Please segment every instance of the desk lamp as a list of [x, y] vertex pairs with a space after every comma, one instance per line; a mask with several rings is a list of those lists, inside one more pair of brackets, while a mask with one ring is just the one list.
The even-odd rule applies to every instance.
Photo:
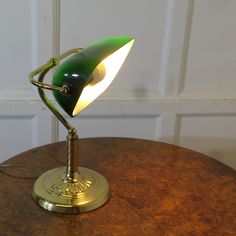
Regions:
[[[78, 167], [78, 138], [76, 130], [64, 117], [44, 93], [44, 89], [52, 90], [55, 99], [61, 107], [69, 116], [73, 117], [77, 115], [97, 98], [103, 92], [107, 89], [118, 72], [129, 52], [135, 40], [129, 37], [111, 37], [96, 42], [88, 47], [83, 49], [79, 48], [70, 50], [61, 55], [56, 58], [52, 58], [49, 62], [29, 74], [29, 79], [32, 84], [38, 87], [39, 94], [42, 100], [51, 111], [60, 121], [68, 131], [67, 140], [67, 166], [55, 168], [47, 171], [40, 176], [35, 182], [32, 194], [34, 200], [38, 205], [47, 210], [58, 213], [71, 214], [75, 214], [93, 210], [103, 205], [109, 198], [110, 193], [108, 183], [105, 177], [93, 170], [82, 167]], [[44, 83], [45, 76], [51, 69], [58, 65], [54, 73], [51, 84]], [[59, 65], [61, 60], [65, 61]], [[37, 79], [34, 77], [38, 75]]]

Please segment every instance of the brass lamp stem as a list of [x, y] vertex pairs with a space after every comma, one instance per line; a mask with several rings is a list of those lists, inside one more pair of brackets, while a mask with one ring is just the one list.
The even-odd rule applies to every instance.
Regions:
[[71, 182], [76, 182], [78, 179], [78, 136], [76, 130], [77, 129], [73, 129], [68, 131], [67, 140], [67, 166], [66, 181]]

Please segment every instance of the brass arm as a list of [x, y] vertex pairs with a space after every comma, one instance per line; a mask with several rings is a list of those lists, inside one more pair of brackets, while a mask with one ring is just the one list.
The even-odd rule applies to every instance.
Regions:
[[72, 49], [62, 54], [55, 58], [53, 58], [48, 62], [44, 65], [33, 71], [29, 74], [29, 81], [34, 85], [38, 87], [43, 89], [54, 90], [64, 93], [66, 93], [69, 91], [65, 91], [68, 89], [63, 86], [61, 87], [49, 84], [48, 84], [35, 80], [34, 77], [38, 74], [42, 73], [43, 71], [47, 71], [47, 72], [54, 67], [59, 64], [60, 61], [69, 56], [72, 54], [76, 53], [82, 49], [80, 48], [74, 48], [76, 49]]
[[[51, 111], [61, 122], [66, 128], [67, 129], [69, 133], [73, 133], [74, 129], [70, 124], [61, 114], [56, 108], [53, 104], [48, 98], [44, 92], [43, 89], [58, 91], [64, 94], [68, 94], [70, 89], [66, 86], [61, 86], [61, 87], [50, 84], [43, 83], [43, 81], [45, 77], [49, 70], [50, 70], [54, 67], [59, 64], [60, 61], [69, 56], [72, 54], [76, 53], [82, 49], [78, 48], [75, 48], [77, 49], [72, 49], [62, 54], [56, 58], [52, 58], [49, 62], [35, 70], [30, 73], [29, 77], [29, 81], [34, 85], [38, 87], [38, 91], [40, 96], [42, 100], [45, 104]], [[37, 81], [33, 78], [38, 74], [40, 74]]]

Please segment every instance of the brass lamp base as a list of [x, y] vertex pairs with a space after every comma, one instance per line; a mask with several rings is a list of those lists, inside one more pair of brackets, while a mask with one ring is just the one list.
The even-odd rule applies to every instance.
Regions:
[[33, 198], [38, 205], [45, 209], [56, 213], [71, 214], [76, 214], [90, 211], [100, 207], [108, 200], [110, 195], [109, 186], [107, 181], [104, 176], [93, 170], [81, 167], [78, 168], [78, 173], [76, 178], [69, 182], [67, 177], [66, 179], [66, 167], [60, 167], [48, 171], [44, 173], [36, 180], [32, 194]]

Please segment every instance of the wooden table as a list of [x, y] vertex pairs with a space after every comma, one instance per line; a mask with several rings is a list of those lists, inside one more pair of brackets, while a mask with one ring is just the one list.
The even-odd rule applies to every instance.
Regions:
[[[97, 170], [109, 179], [112, 194], [108, 203], [97, 210], [79, 215], [58, 215], [44, 211], [32, 201], [31, 193], [36, 174], [61, 165], [65, 162], [66, 150], [65, 141], [36, 148], [20, 154], [9, 160], [5, 163], [19, 164], [32, 169], [32, 174], [21, 168], [4, 168], [5, 175], [0, 171], [1, 182], [0, 201], [0, 235], [19, 236], [24, 235], [31, 236], [38, 235], [42, 236], [83, 235], [133, 235], [137, 236], [148, 235], [188, 235], [205, 236], [209, 235], [216, 236], [236, 235], [236, 172], [227, 166], [208, 157], [193, 151], [172, 145], [157, 142], [134, 139], [114, 138], [96, 138], [92, 139], [81, 139], [79, 145], [80, 165]], [[12, 177], [16, 175], [21, 178]]]

